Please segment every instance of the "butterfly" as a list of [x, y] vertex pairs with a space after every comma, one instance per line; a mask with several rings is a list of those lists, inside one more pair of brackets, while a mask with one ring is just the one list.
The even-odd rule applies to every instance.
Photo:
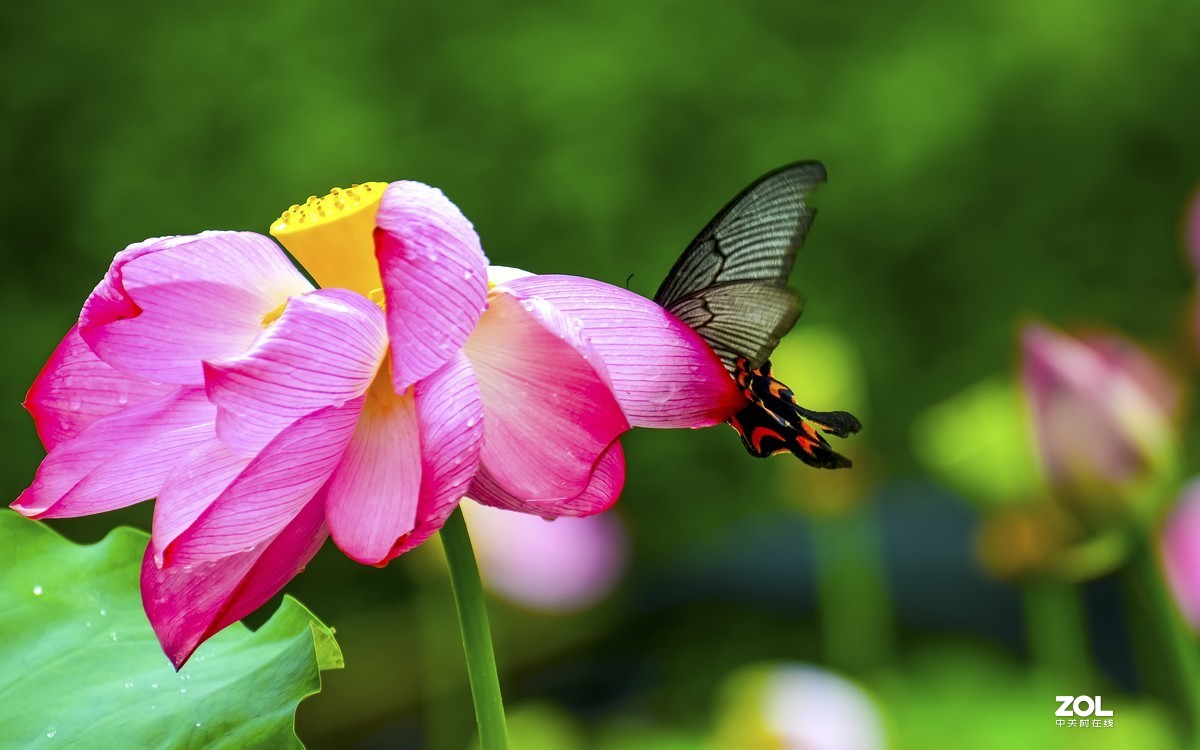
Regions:
[[659, 288], [653, 300], [697, 332], [710, 345], [740, 387], [749, 403], [728, 420], [751, 455], [763, 458], [789, 451], [807, 464], [819, 468], [846, 468], [852, 461], [836, 452], [823, 435], [846, 437], [862, 429], [859, 420], [846, 411], [816, 412], [796, 405], [793, 392], [772, 374], [769, 358], [783, 336], [791, 329], [802, 313], [803, 295], [787, 286], [788, 278], [817, 211], [810, 203], [809, 194], [828, 179], [824, 165], [817, 161], [804, 161], [783, 166], [759, 178], [731, 200], [690, 243]]

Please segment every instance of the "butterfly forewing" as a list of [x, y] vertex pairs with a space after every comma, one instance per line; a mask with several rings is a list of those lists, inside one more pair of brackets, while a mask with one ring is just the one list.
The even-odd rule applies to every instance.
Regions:
[[808, 196], [816, 186], [826, 181], [825, 167], [818, 161], [806, 161], [792, 164], [770, 172], [748, 187], [726, 205], [695, 238], [676, 263], [655, 295], [655, 301], [669, 309], [677, 301], [693, 293], [717, 284], [734, 281], [758, 281], [774, 286], [785, 286], [798, 250], [802, 245], [815, 213]]
[[[767, 174], [740, 193], [700, 232], [678, 260], [656, 294], [654, 300], [694, 328], [716, 349], [732, 373], [735, 357], [746, 356], [755, 367], [762, 363], [799, 316], [801, 308], [800, 294], [786, 288], [789, 274], [815, 214], [808, 197], [816, 186], [826, 181], [825, 167], [818, 161], [797, 162]], [[722, 325], [701, 328], [705, 320], [716, 318]], [[718, 306], [724, 312], [713, 315]]]

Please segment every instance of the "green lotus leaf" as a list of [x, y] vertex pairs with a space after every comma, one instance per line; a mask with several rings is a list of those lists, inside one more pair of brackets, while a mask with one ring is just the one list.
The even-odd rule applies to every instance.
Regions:
[[141, 605], [138, 573], [148, 538], [143, 532], [121, 527], [94, 545], [75, 545], [46, 526], [0, 510], [0, 536], [5, 562], [0, 582], [0, 719], [4, 747], [302, 748], [293, 728], [298, 702], [321, 689], [320, 671], [342, 667], [342, 656], [331, 631], [298, 602], [287, 597], [269, 621], [253, 632], [240, 623], [228, 628], [204, 644], [178, 674], [162, 652]]

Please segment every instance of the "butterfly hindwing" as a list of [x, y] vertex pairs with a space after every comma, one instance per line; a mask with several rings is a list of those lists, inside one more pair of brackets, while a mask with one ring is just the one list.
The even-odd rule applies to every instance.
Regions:
[[771, 364], [768, 360], [756, 370], [750, 368], [748, 360], [742, 359], [736, 362], [738, 373], [736, 379], [748, 399], [772, 414], [785, 425], [795, 424], [801, 421], [812, 422], [824, 433], [844, 438], [861, 430], [860, 421], [847, 411], [819, 412], [802, 407], [796, 403], [793, 391], [785, 384], [773, 377], [771, 373]]
[[683, 299], [670, 312], [699, 333], [731, 372], [736, 371], [736, 360], [740, 357], [759, 364], [767, 359], [784, 334], [795, 324], [801, 313], [803, 302], [798, 292], [785, 287], [769, 287], [753, 282], [735, 282], [704, 290]]
[[750, 369], [747, 359], [741, 357], [737, 362], [738, 374], [736, 379], [750, 403], [728, 420], [739, 434], [746, 449], [755, 457], [765, 457], [784, 452], [791, 452], [809, 465], [820, 468], [845, 468], [851, 465], [850, 460], [837, 453], [818, 430], [841, 437], [857, 432], [862, 426], [855, 417], [847, 412], [815, 412], [796, 405], [791, 389], [770, 375], [770, 362], [765, 362], [759, 369]]

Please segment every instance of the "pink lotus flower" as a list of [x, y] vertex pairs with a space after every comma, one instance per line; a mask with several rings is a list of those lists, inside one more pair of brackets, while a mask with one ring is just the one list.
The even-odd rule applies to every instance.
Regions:
[[440, 192], [417, 182], [363, 184], [290, 209], [271, 230], [323, 288], [315, 289], [270, 239], [253, 233], [223, 232], [149, 240], [121, 251], [31, 389], [26, 403], [49, 454], [13, 508], [36, 519], [102, 512], [158, 497], [142, 579], [144, 605], [167, 654], [180, 666], [204, 639], [258, 607], [302, 569], [328, 536], [352, 559], [382, 565], [436, 533], [465, 493], [486, 504], [548, 516], [595, 514], [615, 503], [625, 476], [619, 436], [630, 427], [702, 427], [722, 422], [744, 402], [719, 360], [694, 332], [648, 300], [604, 283], [564, 276], [524, 276], [506, 271], [489, 283], [487, 261], [471, 224]]
[[1180, 397], [1177, 384], [1163, 367], [1132, 343], [1115, 336], [1072, 337], [1040, 326], [1028, 326], [1022, 333], [1022, 383], [1031, 409], [1036, 439], [1048, 480], [1066, 496], [1084, 502], [1103, 517], [1122, 510], [1107, 501], [1125, 505], [1124, 490], [1154, 477], [1170, 460], [1175, 433], [1173, 424]]
[[1181, 499], [1171, 512], [1161, 532], [1162, 555], [1167, 579], [1174, 598], [1185, 618], [1194, 630], [1200, 630], [1200, 480], [1193, 480], [1183, 491]]

